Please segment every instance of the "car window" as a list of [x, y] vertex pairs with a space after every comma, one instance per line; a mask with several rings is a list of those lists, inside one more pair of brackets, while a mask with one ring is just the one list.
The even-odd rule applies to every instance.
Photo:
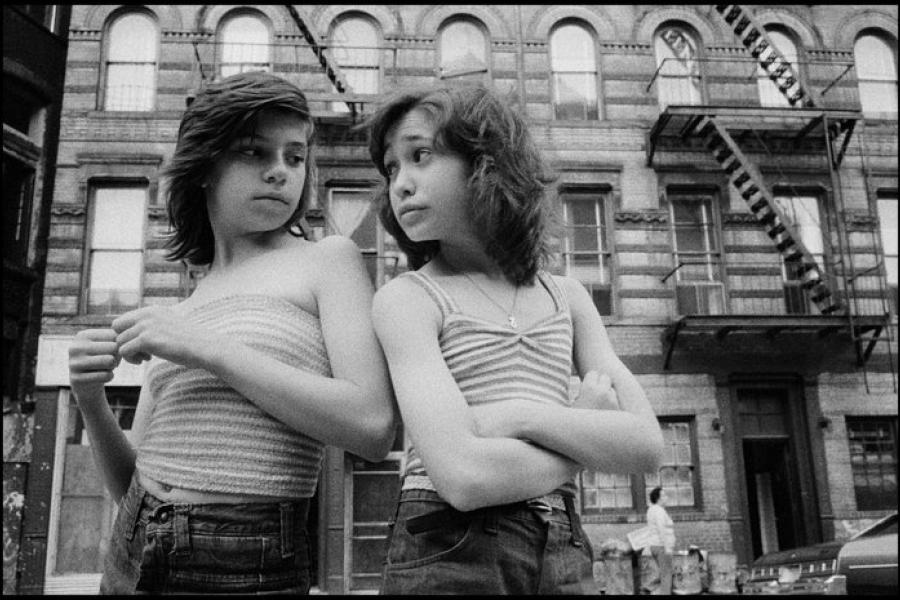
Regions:
[[861, 532], [852, 539], [854, 539], [879, 535], [896, 534], [898, 533], [898, 515], [895, 513], [889, 517], [876, 523], [869, 528]]

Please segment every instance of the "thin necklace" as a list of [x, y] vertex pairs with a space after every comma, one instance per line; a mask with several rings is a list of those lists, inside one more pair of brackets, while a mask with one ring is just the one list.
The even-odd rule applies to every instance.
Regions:
[[507, 317], [508, 324], [513, 329], [517, 329], [518, 326], [516, 318], [514, 314], [515, 312], [520, 286], [516, 284], [512, 308], [508, 311], [481, 288], [467, 273], [459, 271], [451, 265], [445, 259], [445, 263], [455, 274], [461, 274], [467, 278], [477, 290], [489, 300], [493, 304], [501, 310]]

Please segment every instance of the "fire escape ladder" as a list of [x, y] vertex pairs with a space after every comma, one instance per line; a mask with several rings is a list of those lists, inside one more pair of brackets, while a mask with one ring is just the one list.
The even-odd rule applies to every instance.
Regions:
[[757, 24], [748, 10], [738, 5], [715, 5], [715, 9], [732, 29], [737, 37], [771, 79], [793, 107], [802, 108], [811, 108], [816, 106], [815, 100], [802, 83], [794, 68], [767, 36], [764, 29]]
[[693, 131], [703, 138], [705, 144], [757, 219], [761, 222], [784, 260], [793, 265], [801, 278], [801, 286], [822, 314], [831, 314], [841, 310], [841, 305], [833, 293], [821, 268], [812, 254], [805, 246], [786, 218], [777, 206], [772, 195], [755, 167], [747, 158], [727, 131], [710, 116], [704, 116]]
[[[323, 49], [316, 40], [315, 37], [306, 25], [293, 5], [285, 5], [296, 25], [303, 35], [319, 62], [326, 75], [338, 92], [343, 94], [347, 92], [348, 87], [345, 80], [338, 67], [331, 62]], [[357, 115], [356, 102], [345, 101], [355, 121]]]

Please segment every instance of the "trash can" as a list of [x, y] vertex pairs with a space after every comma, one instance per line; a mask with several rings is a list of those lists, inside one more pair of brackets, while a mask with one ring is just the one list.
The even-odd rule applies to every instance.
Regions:
[[632, 560], [632, 553], [619, 545], [604, 545], [600, 547], [599, 558], [594, 564], [594, 576], [600, 590], [607, 595], [632, 595], [634, 591]]
[[735, 594], [739, 593], [737, 586], [738, 573], [737, 571], [736, 554], [729, 552], [709, 552], [707, 557], [709, 576], [710, 580], [709, 585], [709, 593], [714, 594]]
[[672, 593], [677, 595], [700, 594], [702, 591], [700, 572], [700, 556], [699, 552], [680, 551], [673, 552], [673, 572]]

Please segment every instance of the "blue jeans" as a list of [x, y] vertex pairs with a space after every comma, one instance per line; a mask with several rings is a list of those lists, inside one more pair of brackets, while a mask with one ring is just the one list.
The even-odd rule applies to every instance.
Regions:
[[[434, 492], [425, 490], [404, 490], [401, 494], [394, 520], [383, 575], [381, 594], [600, 594], [592, 574], [593, 551], [570, 499], [567, 510], [556, 508], [551, 510], [531, 508], [522, 503], [494, 507], [463, 513], [454, 510]], [[418, 527], [423, 515], [430, 523]]]
[[308, 594], [310, 585], [310, 567], [309, 546], [305, 527], [309, 502], [217, 504], [192, 504], [166, 503], [145, 491], [134, 477], [120, 503], [111, 538], [100, 589], [101, 594], [168, 593], [207, 593], [228, 594], [281, 593]]

